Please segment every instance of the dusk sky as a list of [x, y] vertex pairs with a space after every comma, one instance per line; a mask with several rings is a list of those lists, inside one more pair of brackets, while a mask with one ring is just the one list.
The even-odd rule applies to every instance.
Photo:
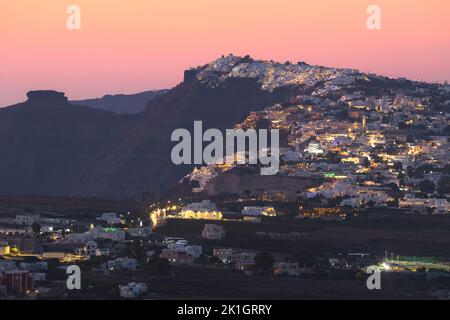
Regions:
[[[70, 99], [94, 98], [110, 93], [132, 93], [147, 90], [173, 87], [182, 80], [183, 70], [193, 66], [204, 64], [225, 54], [250, 55], [257, 59], [302, 61], [319, 65], [357, 68], [364, 71], [397, 77], [405, 77], [432, 82], [450, 80], [450, 1], [434, 0], [248, 0], [66, 0], [3, 0], [0, 4], [0, 107], [24, 101], [27, 91], [35, 89], [52, 89], [66, 92]], [[366, 27], [367, 7], [372, 4], [380, 6], [382, 11], [382, 30], [372, 32]], [[71, 3], [81, 7], [81, 30], [66, 29], [67, 8]]]

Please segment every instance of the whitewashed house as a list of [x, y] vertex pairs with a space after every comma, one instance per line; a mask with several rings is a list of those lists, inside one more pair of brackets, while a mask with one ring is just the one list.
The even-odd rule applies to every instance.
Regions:
[[205, 224], [204, 228], [202, 232], [202, 238], [210, 240], [222, 240], [225, 236], [225, 230], [223, 226], [216, 225], [212, 224]]
[[145, 283], [138, 283], [132, 282], [125, 286], [123, 286], [119, 285], [120, 297], [128, 299], [132, 299], [137, 298], [147, 293], [148, 289]]

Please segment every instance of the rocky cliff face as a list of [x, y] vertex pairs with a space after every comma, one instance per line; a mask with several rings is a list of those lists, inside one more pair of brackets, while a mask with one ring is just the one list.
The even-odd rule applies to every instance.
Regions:
[[24, 103], [9, 107], [0, 109], [0, 149], [2, 150], [0, 158], [0, 193], [7, 194], [75, 195], [84, 188], [76, 182], [84, 173], [95, 169], [98, 159], [102, 159], [117, 144], [121, 130], [125, 129], [126, 125], [122, 118], [111, 113], [78, 106], [70, 105], [62, 92], [40, 91], [28, 93], [29, 100]]
[[296, 64], [256, 61], [248, 57], [241, 58], [229, 55], [206, 65], [186, 71], [183, 83], [152, 100], [144, 111], [136, 114], [116, 114], [68, 102], [64, 94], [53, 91], [30, 92], [26, 102], [0, 110], [0, 194], [66, 195], [70, 196], [118, 198], [141, 198], [144, 193], [159, 195], [175, 184], [192, 170], [192, 166], [174, 166], [169, 155], [174, 144], [170, 141], [171, 132], [179, 128], [193, 129], [193, 121], [202, 120], [204, 130], [210, 128], [227, 129], [244, 120], [251, 111], [257, 111], [278, 103], [286, 103], [304, 95], [314, 98], [332, 96], [335, 100], [344, 95], [360, 90], [375, 95], [380, 95], [396, 86], [404, 91], [415, 90], [417, 83], [406, 81], [396, 81], [381, 77], [362, 74], [355, 70], [310, 66], [300, 62]]
[[53, 107], [51, 106], [64, 106], [68, 104], [68, 100], [64, 93], [59, 92], [50, 90], [43, 90], [41, 91], [31, 91], [27, 93], [28, 101], [26, 102], [30, 105], [43, 106]]
[[194, 120], [202, 120], [205, 128], [231, 128], [246, 117], [249, 111], [261, 109], [280, 99], [285, 99], [286, 93], [271, 93], [262, 90], [255, 78], [235, 78], [227, 80], [219, 87], [210, 87], [193, 77], [152, 101], [147, 110], [135, 115], [120, 115], [69, 103], [63, 93], [48, 91], [29, 92], [27, 102], [0, 109], [0, 194], [66, 195], [71, 196], [118, 198], [139, 198], [146, 192], [160, 194], [192, 170], [192, 166], [174, 166], [170, 159], [170, 152], [173, 145], [170, 141], [171, 132], [178, 128], [192, 129]]
[[261, 91], [256, 81], [247, 79], [233, 79], [221, 88], [210, 88], [196, 81], [186, 81], [151, 103], [148, 109], [139, 115], [128, 119], [129, 123], [119, 142], [109, 156], [102, 159], [96, 171], [87, 175], [83, 185], [92, 186], [95, 194], [103, 194], [114, 197], [128, 197], [144, 191], [148, 191], [160, 194], [172, 186], [188, 173], [192, 171], [193, 167], [188, 165], [176, 166], [172, 164], [170, 156], [173, 145], [170, 140], [171, 133], [177, 128], [185, 128], [192, 131], [194, 120], [202, 120], [204, 128], [217, 128], [222, 129], [233, 128], [235, 123], [242, 121], [251, 110], [259, 110], [271, 104], [274, 96]]

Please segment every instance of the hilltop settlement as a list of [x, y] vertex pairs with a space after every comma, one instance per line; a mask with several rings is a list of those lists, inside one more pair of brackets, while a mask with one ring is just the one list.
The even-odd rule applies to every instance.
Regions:
[[[389, 78], [356, 70], [311, 66], [305, 63], [262, 61], [229, 55], [185, 72], [185, 83], [193, 82], [209, 90], [227, 90], [233, 81], [253, 81], [268, 98], [268, 105], [257, 106], [234, 125], [235, 129], [280, 129], [280, 170], [276, 176], [261, 176], [258, 165], [242, 164], [213, 164], [196, 167], [171, 189], [148, 201], [111, 202], [97, 199], [95, 208], [89, 205], [93, 200], [54, 199], [0, 198], [0, 298], [46, 299], [57, 298], [167, 299], [172, 298], [249, 298], [294, 299], [299, 298], [450, 299], [450, 166], [449, 162], [450, 108], [450, 86]], [[366, 285], [368, 266], [378, 266], [382, 272], [383, 290], [369, 290]], [[68, 290], [66, 269], [71, 265], [81, 266], [81, 290]]]

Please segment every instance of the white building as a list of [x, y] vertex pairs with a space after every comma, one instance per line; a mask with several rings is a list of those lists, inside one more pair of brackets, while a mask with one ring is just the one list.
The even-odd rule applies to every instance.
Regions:
[[365, 205], [369, 203], [373, 203], [375, 207], [386, 207], [388, 202], [390, 199], [389, 195], [385, 191], [381, 190], [375, 190], [364, 188], [359, 188], [356, 196], [352, 198], [345, 199], [341, 202], [341, 206], [347, 206], [356, 208]]
[[324, 151], [320, 143], [316, 142], [311, 142], [308, 146], [304, 151], [306, 153], [315, 156], [324, 155]]
[[108, 269], [112, 271], [114, 270], [127, 271], [135, 271], [137, 267], [137, 263], [136, 259], [132, 258], [125, 257], [121, 257], [114, 260], [111, 260], [107, 262]]
[[164, 239], [164, 243], [167, 244], [175, 243], [185, 245], [189, 244], [188, 243], [188, 241], [183, 238], [177, 237], [167, 237]]
[[170, 243], [167, 245], [167, 249], [172, 250], [174, 250], [180, 252], [184, 252], [196, 258], [200, 257], [203, 251], [201, 250], [203, 250], [202, 246], [196, 245], [187, 245], [183, 243], [177, 242], [175, 243]]
[[161, 258], [165, 258], [166, 259], [171, 263], [181, 264], [186, 265], [190, 265], [195, 263], [195, 259], [192, 255], [187, 253], [185, 250], [172, 249], [166, 248], [168, 249], [162, 249], [160, 256]]
[[255, 253], [246, 251], [238, 251], [231, 248], [220, 248], [218, 249], [214, 249], [213, 251], [213, 255], [218, 257], [218, 259], [222, 262], [226, 264], [237, 263], [253, 263], [254, 261]]
[[202, 202], [198, 203], [192, 203], [187, 205], [182, 209], [184, 210], [201, 211], [199, 212], [210, 211], [217, 211], [217, 208], [215, 204], [209, 200], [203, 200]]
[[262, 207], [251, 206], [247, 207], [243, 207], [245, 208], [242, 210], [242, 215], [247, 216], [257, 216], [255, 217], [262, 216], [276, 216], [276, 212], [274, 208], [272, 207]]
[[223, 226], [216, 225], [212, 224], [205, 224], [204, 228], [202, 232], [202, 238], [210, 240], [222, 240], [225, 236], [225, 230]]
[[168, 259], [170, 263], [183, 264], [193, 264], [195, 261], [195, 259], [201, 256], [203, 252], [202, 246], [194, 245], [188, 245], [184, 239], [176, 239], [172, 240], [166, 238], [167, 248], [161, 251], [160, 257]]
[[142, 227], [138, 228], [132, 228], [126, 229], [126, 231], [130, 237], [144, 238], [150, 236], [152, 231], [151, 228], [152, 227]]
[[142, 283], [138, 283], [132, 282], [125, 286], [123, 286], [119, 285], [120, 297], [125, 298], [132, 299], [137, 298], [147, 293], [148, 290], [146, 284]]
[[187, 219], [210, 220], [222, 220], [222, 214], [217, 208], [215, 204], [209, 200], [204, 200], [199, 203], [192, 203], [185, 206], [181, 211], [179, 215], [180, 218]]
[[110, 212], [112, 213], [104, 213], [100, 216], [102, 217], [97, 218], [97, 220], [104, 221], [108, 223], [110, 225], [120, 224], [124, 223], [124, 219], [120, 218], [117, 213]]
[[41, 229], [42, 233], [50, 233], [54, 232], [54, 226], [52, 225], [41, 225]]
[[15, 223], [19, 225], [26, 226], [30, 226], [36, 223], [39, 223], [40, 221], [40, 215], [36, 214], [18, 214], [15, 219]]
[[94, 237], [94, 239], [110, 240], [118, 242], [126, 240], [125, 239], [125, 231], [120, 229], [114, 228], [109, 228], [95, 227], [89, 231]]
[[103, 256], [110, 256], [110, 249], [106, 248], [100, 248], [96, 250], [95, 255], [96, 256], [100, 257]]
[[355, 198], [357, 197], [353, 198], [349, 198], [345, 199], [341, 202], [341, 206], [345, 207], [358, 208], [361, 206], [362, 206], [362, 202], [360, 198], [359, 197]]
[[80, 244], [95, 240], [93, 234], [92, 234], [88, 232], [85, 233], [72, 233], [67, 236], [67, 241], [70, 243], [78, 243]]

